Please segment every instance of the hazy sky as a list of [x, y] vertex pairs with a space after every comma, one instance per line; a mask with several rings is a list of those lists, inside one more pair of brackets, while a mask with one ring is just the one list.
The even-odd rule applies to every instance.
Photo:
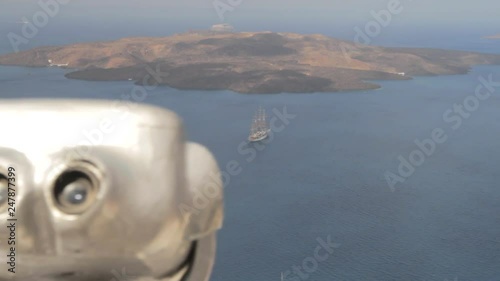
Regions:
[[[52, 32], [58, 36], [72, 42], [77, 39], [70, 37], [71, 33], [78, 34], [77, 40], [97, 40], [135, 36], [163, 36], [184, 31], [204, 29], [216, 23], [224, 22], [234, 25], [238, 31], [262, 31], [266, 30], [282, 32], [319, 33], [352, 41], [358, 27], [362, 29], [370, 22], [374, 20], [373, 13], [388, 9], [388, 5], [393, 1], [398, 1], [402, 9], [401, 13], [392, 16], [391, 22], [376, 39], [373, 44], [386, 44], [384, 36], [398, 38], [402, 31], [407, 38], [428, 34], [430, 30], [447, 36], [449, 41], [469, 33], [478, 38], [482, 36], [500, 33], [500, 0], [477, 0], [471, 1], [451, 0], [180, 0], [176, 1], [168, 0], [63, 0], [70, 2], [60, 7], [60, 11], [43, 31], [48, 33]], [[4, 29], [10, 31], [18, 29], [1, 25], [6, 23], [19, 22], [23, 16], [31, 21], [34, 14], [41, 9], [37, 3], [57, 0], [0, 0], [0, 30]], [[240, 3], [225, 13], [223, 22], [214, 7], [214, 1], [221, 3]], [[60, 28], [67, 28], [66, 35], [60, 35]], [[39, 44], [43, 45], [43, 36], [38, 36]], [[92, 36], [82, 31], [95, 30]], [[437, 40], [440, 35], [435, 38], [428, 38], [425, 40]]]
[[[343, 21], [356, 22], [370, 20], [370, 11], [378, 11], [386, 8], [390, 0], [234, 0], [215, 0], [224, 3], [242, 1], [233, 11], [225, 14], [225, 21], [251, 20], [270, 19], [285, 21], [326, 21], [339, 22]], [[219, 21], [213, 5], [214, 0], [180, 0], [176, 1], [168, 0], [72, 0], [66, 9], [81, 16], [95, 17], [124, 15], [122, 16], [142, 18], [149, 14], [154, 15], [162, 12], [165, 16], [189, 18], [200, 17]], [[449, 0], [400, 0], [403, 11], [398, 17], [398, 21], [409, 24], [416, 23], [463, 24], [500, 24], [500, 0], [477, 0], [471, 1]], [[24, 12], [35, 11], [39, 0], [0, 0], [1, 14], [23, 10]]]

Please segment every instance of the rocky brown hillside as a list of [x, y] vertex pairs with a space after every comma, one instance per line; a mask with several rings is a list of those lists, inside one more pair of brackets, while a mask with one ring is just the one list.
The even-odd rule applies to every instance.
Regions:
[[23, 52], [0, 56], [0, 64], [35, 67], [56, 66], [64, 66], [74, 70], [67, 74], [67, 78], [90, 80], [134, 80], [139, 84], [145, 83], [152, 68], [161, 72], [160, 84], [182, 89], [217, 90], [227, 89], [243, 93], [316, 92], [329, 92], [343, 90], [373, 89], [379, 86], [365, 81], [380, 79], [408, 79], [415, 75], [463, 74], [467, 72], [471, 66], [481, 64], [500, 64], [500, 55], [430, 49], [389, 48], [361, 45], [320, 35], [304, 35], [289, 33], [253, 32], [234, 33], [192, 32], [161, 38], [127, 38], [115, 41], [78, 44], [58, 47], [42, 47]]

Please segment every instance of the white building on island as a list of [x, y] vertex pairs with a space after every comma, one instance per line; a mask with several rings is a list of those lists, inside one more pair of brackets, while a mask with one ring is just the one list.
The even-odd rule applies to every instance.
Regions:
[[210, 30], [216, 32], [233, 32], [235, 31], [234, 27], [228, 24], [224, 23], [225, 24], [216, 24], [212, 26]]
[[54, 62], [50, 59], [48, 59], [49, 66], [48, 64], [48, 66], [52, 67], [56, 66], [54, 67], [66, 67], [70, 64], [66, 63], [64, 64], [60, 64], [52, 63]]

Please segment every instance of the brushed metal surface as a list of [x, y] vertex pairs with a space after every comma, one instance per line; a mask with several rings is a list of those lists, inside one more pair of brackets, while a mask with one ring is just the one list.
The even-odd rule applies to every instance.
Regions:
[[[2, 123], [2, 135], [0, 139], [0, 175], [13, 166], [16, 171], [16, 274], [11, 274], [5, 261], [10, 246], [5, 242], [10, 232], [4, 225], [9, 217], [5, 208], [0, 210], [0, 280], [112, 280], [121, 281], [119, 276], [140, 280], [154, 280], [161, 277], [165, 280], [208, 280], [215, 257], [215, 233], [223, 224], [223, 194], [221, 181], [217, 164], [210, 152], [200, 145], [185, 141], [181, 120], [170, 111], [150, 106], [133, 104], [118, 107], [110, 100], [83, 100], [21, 99], [17, 100], [0, 100], [0, 119]], [[75, 171], [90, 175], [95, 193], [85, 207], [71, 211], [61, 207], [54, 187], [62, 181], [62, 175]], [[196, 206], [195, 197], [205, 193], [208, 185], [212, 191], [203, 206]], [[197, 245], [194, 256], [191, 252], [193, 245]]]

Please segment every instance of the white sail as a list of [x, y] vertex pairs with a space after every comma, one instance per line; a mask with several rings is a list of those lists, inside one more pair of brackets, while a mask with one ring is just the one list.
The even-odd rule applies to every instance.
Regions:
[[254, 142], [260, 141], [268, 137], [269, 129], [266, 119], [266, 115], [265, 110], [261, 107], [259, 107], [259, 108], [255, 114], [252, 122], [250, 132], [249, 141]]

